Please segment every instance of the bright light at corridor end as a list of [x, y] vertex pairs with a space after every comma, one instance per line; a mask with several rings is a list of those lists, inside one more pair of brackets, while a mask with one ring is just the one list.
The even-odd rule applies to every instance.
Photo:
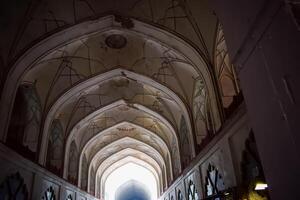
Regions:
[[157, 183], [155, 177], [152, 172], [147, 169], [146, 168], [134, 163], [128, 163], [118, 168], [109, 175], [105, 183], [105, 195], [104, 200], [115, 200], [116, 190], [117, 192], [118, 188], [129, 181], [133, 180], [138, 182], [145, 186], [145, 189], [150, 192], [150, 196], [151, 200], [156, 200], [157, 198]]

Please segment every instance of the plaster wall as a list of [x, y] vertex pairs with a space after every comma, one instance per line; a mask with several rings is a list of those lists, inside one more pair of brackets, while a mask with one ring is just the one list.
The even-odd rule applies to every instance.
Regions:
[[[188, 199], [188, 184], [191, 179], [196, 186], [199, 198], [204, 198], [208, 165], [211, 164], [217, 169], [222, 176], [223, 182], [224, 180], [225, 189], [236, 187], [241, 180], [241, 171], [240, 167], [242, 159], [242, 154], [245, 147], [245, 142], [249, 135], [251, 129], [248, 124], [246, 110], [243, 104], [230, 120], [225, 124], [223, 129], [199, 155], [193, 160], [191, 165], [185, 169], [181, 176], [168, 188], [160, 198], [161, 199], [171, 198], [170, 196], [174, 195], [174, 200], [178, 200], [178, 189], [180, 189], [185, 198]], [[176, 195], [174, 194], [176, 190]]]
[[7, 176], [14, 174], [18, 172], [22, 177], [27, 188], [28, 194], [28, 198], [34, 200], [41, 200], [46, 190], [51, 187], [53, 188], [56, 199], [61, 200], [67, 199], [68, 195], [71, 195], [73, 200], [96, 200], [96, 198], [81, 190], [75, 186], [60, 178], [54, 175], [43, 168], [25, 159], [8, 148], [0, 143], [0, 161], [1, 165], [0, 176], [0, 184], [4, 181]]
[[246, 1], [233, 0], [227, 1], [213, 0], [211, 4], [224, 27], [224, 33], [228, 46], [229, 54], [233, 62], [237, 69], [249, 115], [249, 122], [253, 128], [259, 152], [272, 199], [300, 199], [300, 194], [297, 193], [300, 174], [299, 170], [300, 164], [300, 140], [299, 127], [300, 121], [299, 114], [300, 108], [299, 104], [300, 92], [299, 87], [300, 83], [299, 74], [300, 70], [299, 49], [300, 40], [299, 27], [295, 22], [294, 16], [288, 5], [288, 1], [276, 0], [272, 1], [268, 0], [262, 1], [244, 0]]
[[[163, 193], [159, 199], [170, 200], [173, 195], [173, 200], [178, 200], [178, 191], [180, 190], [185, 198], [187, 198], [189, 181], [192, 180], [196, 187], [199, 197], [203, 198], [205, 193], [207, 170], [209, 164], [214, 165], [221, 174], [226, 189], [237, 186], [241, 179], [240, 165], [242, 160], [242, 153], [245, 148], [245, 141], [249, 135], [250, 131], [247, 120], [245, 105], [241, 105], [233, 117], [226, 122], [223, 129], [211, 142], [192, 162], [189, 167], [187, 167], [179, 178], [175, 180], [173, 184]], [[45, 191], [51, 186], [54, 190], [55, 196], [65, 200], [69, 194], [79, 200], [92, 200], [96, 199], [87, 193], [68, 183], [64, 180], [50, 173], [43, 168], [23, 158], [0, 143], [0, 162], [4, 164], [0, 172], [1, 182], [7, 175], [19, 172], [26, 184], [31, 199], [41, 199]]]

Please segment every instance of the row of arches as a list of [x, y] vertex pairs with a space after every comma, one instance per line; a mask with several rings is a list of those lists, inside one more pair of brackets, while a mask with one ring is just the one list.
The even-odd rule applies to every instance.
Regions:
[[[216, 69], [211, 69], [197, 51], [183, 40], [168, 32], [132, 19], [135, 27], [128, 29], [115, 22], [114, 16], [108, 16], [96, 22], [98, 26], [89, 26], [87, 30], [82, 30], [88, 23], [80, 24], [63, 31], [69, 38], [55, 33], [17, 61], [6, 83], [1, 100], [1, 113], [4, 117], [0, 121], [2, 129], [2, 140], [8, 144], [20, 148], [27, 148], [31, 159], [39, 162], [53, 172], [95, 195], [102, 196], [100, 188], [109, 170], [114, 170], [118, 164], [126, 162], [120, 158], [147, 163], [147, 169], [155, 171], [160, 193], [187, 167], [201, 146], [205, 144], [208, 138], [218, 132], [224, 119], [221, 103], [226, 108], [230, 107], [239, 93], [237, 81], [233, 68], [229, 60], [221, 26], [217, 29], [216, 48]], [[104, 43], [110, 36], [112, 44]], [[17, 138], [23, 138], [22, 142], [16, 143]], [[221, 92], [222, 99], [217, 99]], [[5, 124], [10, 120], [10, 126]], [[120, 44], [120, 37], [124, 43]], [[16, 99], [13, 105], [12, 99]]]

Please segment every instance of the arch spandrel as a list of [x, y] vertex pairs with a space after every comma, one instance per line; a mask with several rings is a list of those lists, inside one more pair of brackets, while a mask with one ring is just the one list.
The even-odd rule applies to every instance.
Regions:
[[235, 68], [231, 62], [228, 52], [228, 51], [224, 35], [224, 32], [221, 24], [218, 24], [217, 33], [214, 52], [214, 61], [215, 75], [217, 79], [219, 89], [222, 101], [222, 104], [225, 109], [225, 112], [234, 102], [236, 97], [239, 95], [240, 91], [240, 87], [239, 85]]

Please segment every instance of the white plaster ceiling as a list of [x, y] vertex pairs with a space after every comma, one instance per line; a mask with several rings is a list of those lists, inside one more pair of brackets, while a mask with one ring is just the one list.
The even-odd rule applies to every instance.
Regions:
[[[22, 83], [31, 83], [35, 85], [40, 99], [44, 115], [43, 138], [40, 159], [41, 164], [45, 163], [45, 157], [47, 149], [47, 139], [53, 119], [60, 120], [66, 141], [64, 175], [66, 179], [68, 172], [69, 150], [72, 140], [78, 145], [81, 155], [79, 167], [79, 186], [81, 181], [82, 155], [86, 156], [88, 166], [96, 169], [111, 157], [113, 162], [125, 155], [118, 153], [126, 149], [130, 148], [132, 152], [139, 151], [150, 157], [146, 159], [140, 154], [134, 154], [135, 157], [146, 162], [151, 165], [155, 165], [153, 161], [159, 166], [154, 168], [162, 181], [164, 172], [168, 182], [172, 181], [174, 175], [179, 175], [181, 171], [180, 154], [180, 141], [179, 134], [182, 118], [187, 122], [187, 133], [190, 144], [190, 154], [194, 157], [192, 118], [191, 120], [195, 80], [201, 79], [206, 83], [211, 97], [215, 95], [207, 69], [202, 58], [193, 50], [181, 51], [187, 47], [182, 47], [181, 41], [172, 38], [161, 32], [145, 34], [138, 31], [139, 27], [145, 31], [148, 27], [141, 25], [134, 30], [124, 29], [108, 18], [107, 22], [112, 22], [107, 28], [75, 38], [55, 47], [36, 60], [26, 71], [22, 76]], [[126, 45], [119, 49], [112, 48], [105, 42], [108, 37], [116, 34], [126, 39]], [[215, 107], [216, 101], [212, 100], [214, 121], [219, 126], [218, 112]], [[161, 36], [165, 41], [159, 40]], [[166, 24], [168, 19], [164, 19]]]

